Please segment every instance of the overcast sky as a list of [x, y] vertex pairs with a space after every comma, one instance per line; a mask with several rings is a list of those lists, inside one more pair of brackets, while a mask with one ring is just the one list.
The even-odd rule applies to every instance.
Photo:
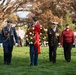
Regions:
[[[26, 18], [27, 16], [30, 12], [26, 11], [21, 12], [23, 11], [15, 13], [17, 15], [21, 18]], [[7, 0], [6, 0], [4, 4], [6, 4]], [[1, 0], [0, 3], [3, 1], [4, 0]], [[10, 0], [13, 1], [15, 0]]]
[[22, 12], [17, 12], [16, 15], [17, 15], [21, 18], [27, 18], [27, 15], [31, 12], [25, 11], [26, 12], [22, 11], [24, 12], [20, 11]]

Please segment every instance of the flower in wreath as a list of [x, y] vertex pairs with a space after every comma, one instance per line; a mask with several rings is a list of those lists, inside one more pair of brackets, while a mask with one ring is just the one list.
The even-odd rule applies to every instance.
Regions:
[[30, 44], [34, 44], [35, 40], [34, 39], [34, 26], [33, 26], [29, 28], [28, 27], [26, 34], [26, 39], [29, 43]]
[[47, 29], [42, 26], [41, 25], [40, 32], [40, 44], [41, 44], [46, 40], [47, 42]]

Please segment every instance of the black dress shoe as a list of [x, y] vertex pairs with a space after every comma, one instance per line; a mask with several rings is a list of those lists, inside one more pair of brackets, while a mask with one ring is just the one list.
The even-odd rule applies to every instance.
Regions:
[[49, 60], [49, 62], [52, 62], [52, 60]]
[[55, 61], [51, 62], [55, 64], [56, 62]]
[[8, 64], [6, 63], [8, 62], [4, 62], [4, 65]]
[[10, 65], [10, 63], [7, 63], [7, 65]]
[[31, 66], [33, 66], [32, 62], [30, 65]]
[[67, 60], [67, 62], [70, 62], [70, 60]]

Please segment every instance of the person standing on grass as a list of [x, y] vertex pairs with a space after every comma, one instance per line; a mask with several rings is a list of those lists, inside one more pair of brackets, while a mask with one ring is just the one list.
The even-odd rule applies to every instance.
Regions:
[[[3, 46], [4, 56], [4, 64], [9, 65], [10, 65], [12, 56], [12, 52], [14, 43], [14, 39], [16, 40], [16, 45], [18, 45], [18, 38], [16, 33], [15, 28], [12, 27], [12, 20], [7, 20], [7, 26], [5, 26], [2, 30], [2, 36], [1, 34]], [[15, 37], [16, 38], [14, 38], [14, 37]]]
[[40, 38], [39, 40], [40, 36], [40, 26], [39, 21], [35, 21], [35, 25], [34, 36], [35, 40], [34, 47], [35, 51], [34, 49], [35, 57], [34, 65], [37, 66], [38, 64], [38, 54], [42, 53], [40, 51]]
[[18, 27], [18, 29], [16, 31], [18, 37], [18, 41], [19, 47], [23, 47], [24, 45], [24, 38], [25, 34], [24, 30], [21, 29], [23, 28]]
[[66, 24], [66, 27], [62, 32], [60, 40], [60, 45], [62, 45], [64, 50], [64, 56], [66, 61], [69, 62], [71, 61], [71, 51], [74, 41], [74, 32], [70, 29], [69, 24]]
[[49, 61], [53, 63], [56, 63], [56, 51], [58, 46], [59, 40], [60, 42], [59, 37], [59, 32], [57, 28], [57, 24], [55, 23], [51, 23], [53, 24], [49, 26], [51, 27], [48, 28], [48, 38], [49, 50]]
[[0, 47], [2, 47], [2, 40], [1, 36], [2, 32], [1, 31], [2, 31], [2, 27], [0, 27], [0, 43]]
[[[34, 66], [32, 65], [37, 66], [38, 64], [38, 54], [40, 54], [40, 45], [39, 40], [40, 34], [39, 36], [40, 29], [40, 25], [37, 19], [36, 18], [32, 19], [34, 20], [34, 38], [33, 36], [34, 40], [34, 43], [29, 45], [30, 47], [30, 66]], [[31, 27], [32, 27], [32, 26], [31, 25]]]
[[30, 56], [30, 66], [33, 66], [34, 64], [34, 41], [35, 43], [34, 36], [34, 25], [32, 23], [27, 29], [26, 36], [26, 40], [28, 43]]

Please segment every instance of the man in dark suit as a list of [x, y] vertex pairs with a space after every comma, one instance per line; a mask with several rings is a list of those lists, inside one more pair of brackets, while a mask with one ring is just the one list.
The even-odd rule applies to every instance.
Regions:
[[2, 41], [3, 45], [4, 57], [4, 64], [10, 65], [12, 56], [12, 52], [14, 43], [14, 38], [15, 36], [16, 44], [17, 46], [18, 40], [17, 35], [15, 30], [16, 29], [12, 27], [12, 20], [7, 20], [7, 26], [5, 26], [2, 30]]
[[52, 23], [51, 27], [48, 28], [48, 38], [49, 50], [49, 61], [55, 63], [56, 63], [56, 52], [59, 40], [59, 32], [57, 28], [57, 25], [54, 23]]

